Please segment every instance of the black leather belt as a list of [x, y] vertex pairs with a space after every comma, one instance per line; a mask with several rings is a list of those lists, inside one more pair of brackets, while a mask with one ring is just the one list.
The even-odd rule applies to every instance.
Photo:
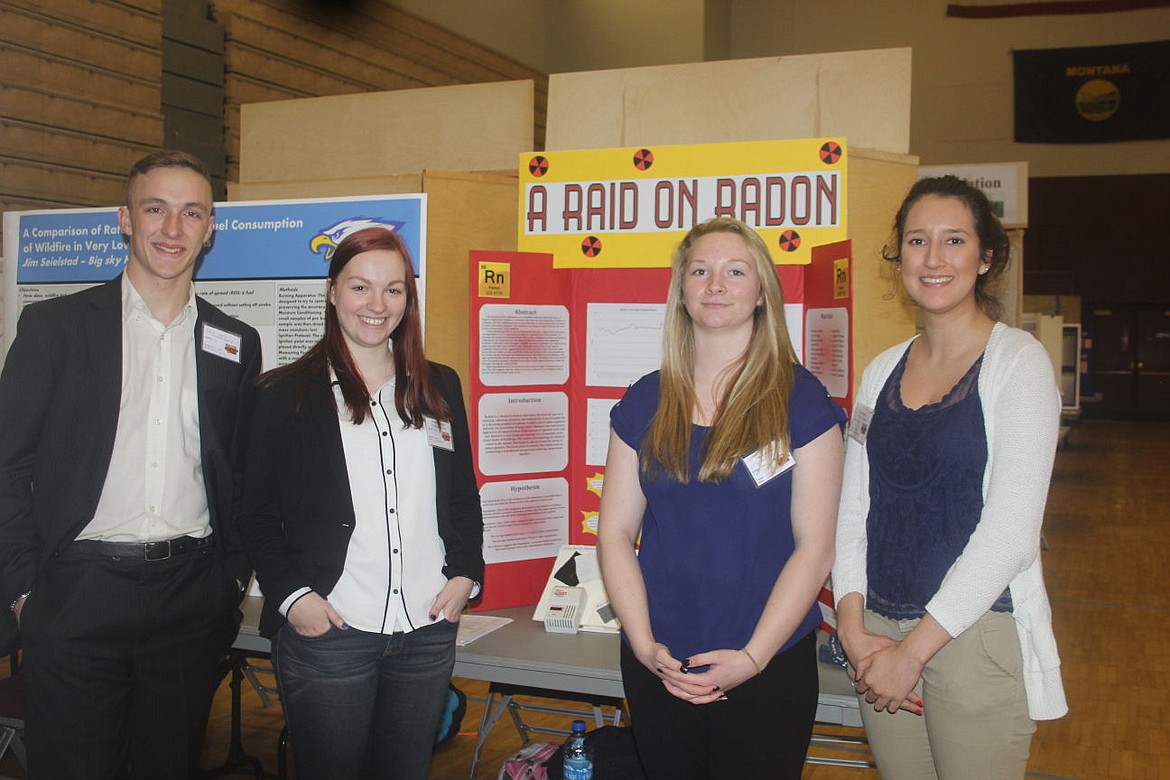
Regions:
[[106, 557], [132, 559], [150, 561], [164, 561], [176, 556], [209, 548], [213, 545], [213, 535], [201, 538], [183, 536], [168, 540], [141, 543], [129, 542], [113, 542], [97, 540], [75, 540], [65, 550], [66, 555], [80, 555], [90, 557]]

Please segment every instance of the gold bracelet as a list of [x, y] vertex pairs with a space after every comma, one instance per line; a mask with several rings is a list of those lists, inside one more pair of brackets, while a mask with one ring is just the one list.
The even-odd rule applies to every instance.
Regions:
[[740, 649], [740, 652], [744, 653], [748, 658], [752, 665], [755, 669], [757, 675], [761, 674], [762, 670], [758, 663], [748, 650], [745, 647]]

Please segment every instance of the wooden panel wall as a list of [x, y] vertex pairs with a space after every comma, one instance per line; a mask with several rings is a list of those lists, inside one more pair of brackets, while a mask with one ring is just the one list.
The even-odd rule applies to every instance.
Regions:
[[[164, 125], [164, 83], [177, 73], [195, 77], [167, 93], [167, 111], [181, 117], [184, 91], [202, 93], [213, 88], [199, 62], [176, 66], [164, 77], [163, 0], [0, 0], [0, 211], [115, 204], [123, 199], [125, 172], [134, 161], [191, 128]], [[239, 108], [242, 103], [394, 89], [528, 79], [536, 82], [535, 144], [542, 148], [547, 97], [547, 76], [379, 0], [362, 3], [311, 3], [304, 0], [212, 0], [212, 20], [225, 28], [226, 88], [223, 129], [207, 130], [209, 142], [226, 144], [227, 181], [236, 179], [239, 148]], [[168, 16], [191, 5], [177, 0], [166, 0]], [[181, 57], [182, 43], [172, 28], [168, 41]], [[196, 47], [214, 53], [214, 41]]]
[[246, 103], [411, 88], [528, 79], [535, 81], [535, 143], [543, 147], [548, 77], [457, 35], [393, 7], [384, 1], [355, 4], [313, 4], [283, 0], [212, 0], [213, 15], [226, 30], [226, 134], [229, 180], [237, 181], [240, 143], [240, 106]]
[[163, 23], [163, 44], [162, 111], [164, 118], [164, 147], [188, 151], [200, 158], [209, 169], [215, 199], [224, 199], [226, 191], [226, 154], [224, 142], [224, 32], [222, 26], [207, 18], [207, 3], [196, 0], [167, 0]]
[[158, 147], [163, 139], [163, 122], [160, 110], [161, 74], [162, 0], [0, 0], [0, 211], [119, 203], [124, 195], [124, 175], [129, 166], [147, 150]]

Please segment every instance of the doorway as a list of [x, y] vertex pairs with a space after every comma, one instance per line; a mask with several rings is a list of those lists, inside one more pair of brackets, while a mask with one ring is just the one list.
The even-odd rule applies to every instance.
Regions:
[[1084, 415], [1113, 419], [1150, 420], [1170, 420], [1170, 307], [1128, 305], [1124, 306], [1087, 305], [1083, 314], [1085, 330], [1092, 335], [1094, 368], [1092, 378], [1095, 402], [1084, 405]]

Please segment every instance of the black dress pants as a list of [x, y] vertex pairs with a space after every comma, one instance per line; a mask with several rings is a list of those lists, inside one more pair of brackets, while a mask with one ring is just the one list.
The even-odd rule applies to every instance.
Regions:
[[25, 682], [27, 744], [30, 780], [110, 780], [129, 776], [137, 780], [179, 779], [196, 777], [212, 698], [220, 677], [220, 661], [237, 633], [239, 590], [213, 546], [157, 562], [65, 553], [53, 560], [23, 607], [21, 618]]
[[810, 634], [768, 661], [762, 673], [726, 693], [727, 699], [697, 706], [667, 693], [660, 679], [643, 666], [623, 640], [621, 644], [621, 669], [638, 754], [649, 780], [724, 780], [729, 777], [756, 780], [800, 780], [817, 708], [818, 688], [814, 634]]

